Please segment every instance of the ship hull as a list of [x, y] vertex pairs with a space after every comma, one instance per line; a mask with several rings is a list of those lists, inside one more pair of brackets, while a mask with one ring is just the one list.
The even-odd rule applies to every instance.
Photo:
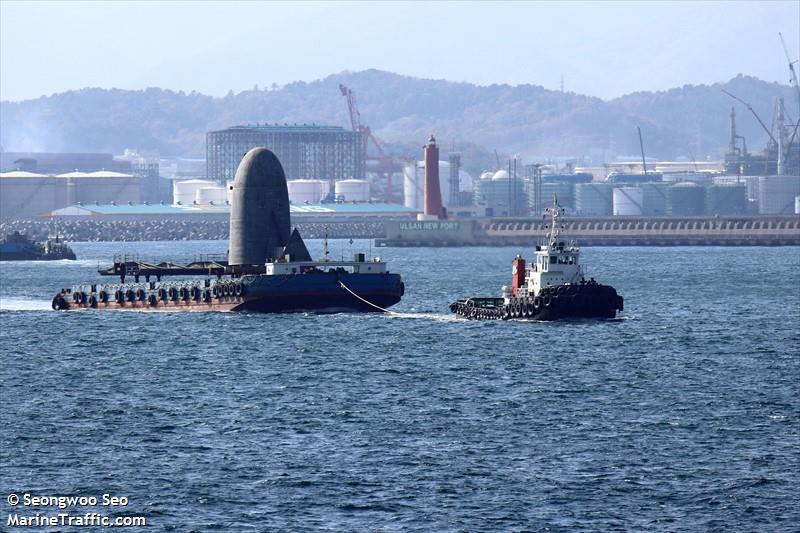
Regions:
[[310, 312], [376, 312], [398, 303], [405, 290], [399, 274], [383, 273], [376, 274], [325, 272], [310, 274], [286, 275], [250, 275], [231, 280], [199, 280], [179, 282], [162, 282], [83, 286], [69, 291], [63, 291], [54, 297], [52, 305], [55, 310], [95, 309], [100, 310], [169, 311], [235, 311], [265, 313]]
[[614, 319], [618, 311], [622, 311], [624, 307], [622, 297], [618, 295], [613, 287], [600, 284], [585, 283], [587, 284], [562, 285], [547, 288], [536, 298], [511, 298], [507, 304], [502, 298], [473, 298], [456, 301], [450, 304], [450, 309], [453, 313], [469, 319], [482, 320], [505, 320], [514, 319], [547, 321], [569, 319]]
[[29, 261], [33, 260], [38, 261], [71, 260], [75, 260], [76, 258], [74, 254], [48, 254], [30, 250], [22, 250], [18, 249], [14, 250], [6, 250], [0, 249], [0, 261]]

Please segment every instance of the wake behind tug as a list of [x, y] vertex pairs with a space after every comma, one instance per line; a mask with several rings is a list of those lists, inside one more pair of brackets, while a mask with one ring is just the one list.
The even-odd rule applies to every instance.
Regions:
[[527, 270], [525, 260], [518, 255], [512, 262], [512, 287], [503, 286], [502, 297], [478, 297], [458, 300], [450, 304], [450, 311], [470, 319], [504, 320], [513, 319], [552, 320], [574, 318], [595, 318], [608, 319], [615, 318], [616, 312], [623, 310], [623, 299], [613, 287], [597, 283], [593, 278], [586, 282], [582, 267], [579, 262], [580, 250], [574, 242], [565, 242], [559, 239], [560, 219], [563, 212], [556, 199], [551, 214], [551, 221], [545, 242], [536, 247], [534, 261]]

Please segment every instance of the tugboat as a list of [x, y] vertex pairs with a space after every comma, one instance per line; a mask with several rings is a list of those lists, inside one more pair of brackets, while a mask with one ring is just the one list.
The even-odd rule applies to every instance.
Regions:
[[0, 243], [0, 261], [48, 260], [76, 260], [74, 252], [58, 236], [48, 239], [43, 243], [36, 243], [30, 239], [25, 235], [16, 231], [7, 235]]
[[[229, 248], [228, 256], [209, 256], [187, 264], [166, 261], [146, 262], [124, 256], [114, 257], [113, 266], [98, 271], [100, 275], [119, 277], [119, 283], [85, 283], [62, 289], [52, 299], [52, 309], [58, 310], [215, 311], [294, 312], [382, 311], [400, 301], [404, 293], [404, 285], [400, 275], [389, 271], [386, 264], [378, 258], [367, 259], [363, 253], [357, 253], [352, 261], [330, 261], [326, 237], [324, 256], [319, 262], [312, 259], [299, 232], [291, 227], [287, 186], [284, 171], [277, 157], [265, 148], [254, 148], [245, 155], [238, 168], [232, 189]], [[161, 279], [172, 276], [178, 278], [174, 282]]]
[[503, 320], [513, 319], [550, 320], [577, 318], [590, 318], [611, 319], [616, 317], [616, 311], [623, 311], [623, 299], [613, 287], [597, 283], [592, 277], [587, 281], [579, 261], [580, 249], [574, 241], [564, 242], [560, 234], [560, 217], [565, 213], [555, 198], [553, 209], [547, 209], [551, 216], [551, 222], [544, 242], [536, 246], [534, 262], [526, 269], [526, 261], [519, 255], [512, 261], [512, 284], [510, 288], [505, 285], [502, 289], [502, 297], [475, 297], [452, 302], [449, 307], [452, 312], [470, 319]]

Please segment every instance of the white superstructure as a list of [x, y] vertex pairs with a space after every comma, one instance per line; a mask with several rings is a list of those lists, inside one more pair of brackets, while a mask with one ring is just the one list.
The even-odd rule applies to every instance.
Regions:
[[[560, 240], [560, 216], [564, 213], [564, 209], [559, 206], [556, 198], [553, 209], [548, 208], [551, 215], [551, 222], [544, 242], [536, 246], [534, 260], [525, 271], [523, 282], [516, 289], [504, 287], [503, 294], [504, 301], [507, 305], [512, 297], [523, 298], [538, 296], [545, 287], [576, 285], [584, 281], [584, 273], [579, 261], [580, 249], [574, 241], [567, 242]], [[516, 278], [520, 274], [515, 270], [525, 263], [519, 255], [514, 262], [512, 277]]]

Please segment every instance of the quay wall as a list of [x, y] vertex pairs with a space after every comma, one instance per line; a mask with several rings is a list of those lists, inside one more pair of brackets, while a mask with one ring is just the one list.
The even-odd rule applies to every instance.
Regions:
[[[626, 246], [719, 245], [800, 245], [800, 215], [785, 216], [729, 217], [625, 217], [575, 218], [563, 221], [562, 233], [565, 239], [575, 239], [581, 246], [598, 246], [603, 245]], [[449, 221], [450, 227], [436, 228], [436, 221], [429, 226], [411, 226], [407, 223], [388, 222], [386, 238], [378, 240], [380, 245], [389, 246], [484, 246], [533, 245], [541, 241], [546, 232], [547, 221], [540, 219], [495, 219], [484, 221]]]

